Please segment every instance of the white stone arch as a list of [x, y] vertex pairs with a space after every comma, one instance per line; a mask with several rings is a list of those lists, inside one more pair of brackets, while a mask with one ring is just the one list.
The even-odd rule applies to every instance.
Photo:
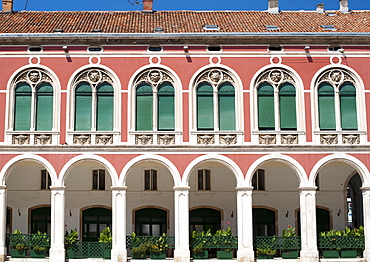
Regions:
[[250, 83], [250, 112], [254, 112], [251, 115], [251, 125], [252, 131], [258, 131], [258, 114], [257, 105], [258, 107], [257, 98], [257, 79], [265, 72], [274, 69], [282, 69], [288, 72], [290, 76], [294, 79], [296, 91], [296, 109], [297, 127], [297, 131], [303, 131], [306, 129], [305, 126], [306, 121], [305, 120], [304, 92], [304, 85], [302, 80], [299, 74], [292, 68], [286, 65], [280, 64], [272, 64], [265, 66], [258, 70], [253, 76]]
[[79, 163], [84, 161], [88, 161], [97, 162], [106, 168], [111, 178], [112, 186], [113, 187], [118, 185], [118, 175], [113, 165], [106, 159], [100, 156], [92, 154], [83, 154], [85, 155], [80, 155], [73, 158], [68, 161], [63, 167], [60, 172], [60, 175], [59, 180], [60, 186], [65, 186], [65, 183], [71, 169]]
[[318, 101], [318, 91], [317, 93], [318, 84], [317, 82], [320, 76], [331, 69], [338, 69], [346, 71], [353, 79], [355, 82], [356, 94], [357, 98], [356, 102], [358, 122], [358, 131], [366, 131], [366, 110], [362, 110], [366, 106], [365, 100], [364, 83], [362, 79], [358, 73], [353, 69], [348, 66], [340, 64], [332, 64], [323, 67], [316, 72], [312, 78], [310, 86], [311, 96], [311, 102], [313, 110], [311, 112], [312, 121], [312, 125], [313, 131], [319, 131]]
[[75, 102], [74, 94], [75, 89], [74, 82], [77, 76], [83, 72], [90, 69], [98, 69], [104, 71], [113, 81], [112, 85], [114, 92], [114, 104], [113, 131], [120, 131], [121, 129], [121, 99], [121, 83], [117, 74], [110, 68], [106, 66], [98, 64], [89, 64], [79, 68], [73, 73], [69, 79], [67, 86], [67, 95], [68, 99], [67, 100], [66, 121], [67, 131], [74, 131], [74, 113], [73, 115]]
[[200, 164], [207, 162], [217, 162], [225, 166], [230, 169], [233, 173], [235, 177], [236, 181], [236, 187], [243, 187], [244, 185], [243, 180], [244, 180], [242, 171], [239, 167], [234, 161], [227, 157], [222, 155], [214, 154], [208, 154], [196, 158], [188, 165], [184, 172], [182, 179], [182, 185], [184, 186], [188, 186], [188, 184], [191, 172]]
[[174, 187], [178, 187], [181, 186], [181, 181], [180, 174], [177, 169], [175, 165], [169, 160], [165, 157], [153, 154], [144, 154], [146, 155], [141, 155], [134, 158], [129, 161], [125, 166], [121, 172], [119, 179], [119, 185], [126, 185], [126, 182], [128, 174], [133, 167], [138, 164], [142, 162], [153, 161], [161, 164], [166, 167], [169, 171], [173, 179], [174, 185]]
[[336, 162], [336, 161], [345, 163], [349, 165], [355, 169], [358, 173], [361, 179], [363, 184], [362, 186], [364, 187], [368, 187], [370, 186], [369, 179], [369, 171], [365, 164], [355, 157], [347, 154], [345, 153], [334, 153], [334, 154], [326, 156], [321, 159], [315, 164], [310, 173], [309, 181], [309, 186], [315, 186], [315, 181], [316, 177], [319, 172], [319, 170], [325, 166], [327, 164], [331, 162]]
[[52, 131], [59, 131], [60, 127], [60, 111], [59, 113], [60, 97], [61, 85], [58, 77], [54, 71], [48, 67], [38, 64], [31, 64], [21, 67], [14, 72], [9, 79], [7, 84], [6, 103], [6, 112], [5, 117], [6, 129], [9, 131], [13, 131], [14, 119], [14, 113], [13, 115], [14, 109], [14, 92], [15, 82], [16, 78], [26, 71], [33, 69], [40, 70], [44, 72], [52, 79], [53, 95], [54, 112], [53, 113], [53, 124]]
[[258, 167], [267, 162], [272, 161], [276, 161], [281, 162], [285, 164], [289, 167], [294, 170], [299, 181], [299, 187], [303, 187], [308, 185], [308, 178], [306, 173], [304, 169], [300, 163], [296, 160], [289, 156], [278, 153], [273, 153], [275, 154], [271, 154], [263, 156], [258, 159], [252, 164], [248, 170], [245, 178], [245, 182], [247, 186], [252, 186], [252, 179], [255, 172], [258, 168]]
[[175, 92], [175, 131], [181, 131], [182, 129], [182, 86], [182, 82], [180, 78], [175, 71], [171, 68], [167, 66], [162, 65], [158, 63], [159, 64], [151, 64], [143, 66], [136, 70], [134, 74], [131, 77], [128, 83], [128, 104], [127, 109], [128, 119], [128, 131], [135, 131], [135, 127], [136, 113], [135, 109], [136, 107], [136, 95], [135, 82], [139, 75], [144, 72], [151, 69], [155, 69], [162, 70], [169, 74], [174, 82], [173, 85]]
[[9, 175], [16, 166], [24, 161], [34, 161], [40, 164], [45, 167], [45, 168], [48, 172], [52, 181], [52, 186], [57, 186], [58, 184], [58, 178], [55, 170], [51, 163], [44, 158], [40, 156], [31, 154], [22, 154], [24, 155], [19, 155], [9, 160], [2, 168], [0, 173], [1, 185], [6, 185], [6, 180], [8, 179]]
[[222, 64], [218, 63], [216, 64], [209, 64], [198, 69], [193, 75], [189, 82], [189, 111], [190, 109], [189, 115], [190, 131], [197, 131], [197, 127], [196, 120], [197, 120], [196, 115], [197, 110], [196, 109], [196, 79], [204, 72], [211, 69], [222, 69], [228, 72], [228, 73], [232, 78], [234, 83], [235, 97], [236, 131], [243, 131], [244, 124], [243, 95], [243, 84], [241, 79], [234, 69]]

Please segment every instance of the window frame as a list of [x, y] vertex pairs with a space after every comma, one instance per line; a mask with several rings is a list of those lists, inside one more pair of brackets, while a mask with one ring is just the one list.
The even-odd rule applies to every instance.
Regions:
[[[212, 184], [212, 169], [208, 168], [202, 168], [196, 170], [196, 191], [201, 192], [211, 192], [213, 187]], [[207, 183], [207, 172], [209, 176], [209, 183]], [[200, 180], [200, 172], [202, 172], [202, 177]], [[202, 184], [201, 186], [199, 182], [201, 180], [202, 180]]]
[[[251, 184], [253, 188], [254, 191], [267, 191], [266, 188], [266, 170], [264, 169], [257, 169], [254, 173], [251, 180]], [[261, 182], [259, 181], [262, 180]], [[262, 187], [261, 185], [262, 183]]]
[[[107, 191], [106, 184], [107, 186], [106, 176], [107, 178], [106, 173], [107, 173], [105, 169], [99, 168], [95, 169], [95, 168], [91, 170], [91, 191]], [[101, 183], [102, 182], [105, 184], [101, 185]], [[101, 171], [104, 171], [104, 173], [101, 173]]]
[[[49, 173], [46, 169], [41, 169], [40, 172], [40, 190], [50, 190], [50, 188], [52, 185], [52, 181], [51, 177]], [[45, 180], [45, 183], [42, 181]], [[45, 175], [45, 179], [43, 178]]]
[[[148, 192], [152, 191], [153, 192], [158, 192], [159, 190], [159, 169], [153, 168], [147, 169], [149, 168], [145, 168], [144, 170], [143, 168], [143, 190]], [[149, 181], [148, 188], [147, 186], [147, 174], [149, 175]], [[149, 171], [149, 174], [147, 172]]]

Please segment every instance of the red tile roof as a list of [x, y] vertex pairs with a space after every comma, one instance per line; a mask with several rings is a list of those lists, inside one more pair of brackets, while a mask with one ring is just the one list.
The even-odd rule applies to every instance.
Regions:
[[[140, 11], [59, 11], [52, 12], [48, 11], [22, 11], [9, 13], [0, 13], [0, 33], [53, 33], [55, 29], [63, 29], [64, 33], [90, 33], [94, 29], [100, 29], [102, 33], [153, 33], [155, 28], [160, 27], [167, 33], [212, 33], [226, 32], [230, 33], [283, 32], [333, 32], [321, 29], [321, 25], [332, 25], [336, 28], [336, 32], [370, 32], [370, 11], [352, 11], [346, 14], [334, 11], [321, 14], [314, 11], [285, 11], [278, 14], [271, 14], [265, 11], [156, 11], [152, 13], [144, 13]], [[217, 31], [204, 29], [204, 25], [216, 25], [221, 29]], [[281, 30], [267, 31], [265, 25], [276, 25]]]

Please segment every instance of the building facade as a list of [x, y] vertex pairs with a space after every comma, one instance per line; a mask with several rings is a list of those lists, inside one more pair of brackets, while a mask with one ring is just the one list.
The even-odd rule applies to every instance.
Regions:
[[18, 229], [25, 233], [35, 233], [39, 230], [51, 234], [50, 261], [65, 261], [64, 231], [76, 228], [82, 241], [95, 241], [100, 231], [110, 225], [113, 234], [112, 261], [126, 261], [129, 256], [126, 247], [126, 236], [133, 232], [139, 235], [158, 235], [165, 233], [175, 237], [174, 261], [190, 261], [189, 233], [194, 231], [225, 229], [230, 225], [238, 239], [237, 259], [241, 262], [254, 261], [253, 236], [277, 236], [289, 225], [296, 227], [301, 237], [300, 262], [319, 261], [317, 233], [326, 230], [365, 226], [365, 248], [362, 261], [370, 261], [370, 203], [369, 144], [370, 76], [369, 72], [370, 56], [370, 11], [349, 11], [347, 1], [340, 1], [339, 11], [326, 11], [320, 4], [315, 11], [279, 11], [277, 1], [268, 1], [269, 11], [152, 11], [152, 1], [144, 1], [144, 11], [130, 12], [12, 12], [12, 1], [3, 0], [3, 11], [0, 15], [0, 160], [0, 254], [4, 261], [7, 255], [6, 234]]

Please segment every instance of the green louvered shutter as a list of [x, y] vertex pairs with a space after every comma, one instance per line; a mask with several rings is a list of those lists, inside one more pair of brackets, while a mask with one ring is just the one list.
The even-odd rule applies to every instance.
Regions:
[[340, 88], [339, 97], [340, 95], [340, 104], [341, 122], [341, 126], [343, 130], [356, 130], [358, 129], [357, 124], [357, 120], [356, 99], [356, 88], [350, 83], [344, 83]]
[[235, 93], [234, 86], [233, 86], [229, 83], [225, 83], [220, 86], [218, 94], [219, 117], [219, 129], [222, 131], [232, 131], [236, 129], [235, 118]]
[[334, 88], [328, 83], [321, 83], [318, 89], [318, 99], [319, 121], [319, 126], [321, 130], [335, 130], [336, 128], [335, 115], [335, 109]]
[[53, 126], [53, 87], [48, 83], [43, 83], [37, 88], [36, 99], [36, 125], [35, 127], [37, 131], [51, 131]]
[[26, 83], [18, 83], [15, 89], [15, 94], [14, 117], [14, 130], [17, 131], [29, 131], [31, 126], [31, 109], [32, 91], [31, 87]]
[[110, 84], [106, 83], [102, 83], [104, 84], [99, 85], [97, 89], [97, 108], [96, 123], [96, 127], [97, 131], [112, 131], [113, 129], [113, 118], [114, 92], [113, 88]]
[[174, 98], [174, 90], [173, 86], [169, 83], [164, 83], [159, 87], [158, 96], [158, 129], [159, 131], [166, 130], [173, 131], [175, 126], [175, 121]]
[[89, 84], [87, 83], [81, 83], [76, 87], [75, 94], [75, 130], [78, 131], [90, 131], [91, 129], [92, 113], [92, 90]]
[[259, 130], [274, 130], [275, 128], [274, 105], [274, 89], [270, 84], [266, 83], [262, 83], [258, 88], [258, 124]]
[[288, 83], [284, 83], [280, 88], [279, 93], [280, 119], [280, 126], [281, 130], [296, 130], [297, 128], [296, 113], [296, 92], [295, 88], [292, 84]]
[[153, 130], [153, 95], [152, 87], [150, 85], [146, 84], [142, 84], [137, 87], [136, 94], [136, 130], [139, 131], [149, 131]]
[[197, 129], [200, 130], [214, 130], [214, 118], [213, 95], [213, 88], [207, 83], [203, 83], [198, 86], [197, 91]]

